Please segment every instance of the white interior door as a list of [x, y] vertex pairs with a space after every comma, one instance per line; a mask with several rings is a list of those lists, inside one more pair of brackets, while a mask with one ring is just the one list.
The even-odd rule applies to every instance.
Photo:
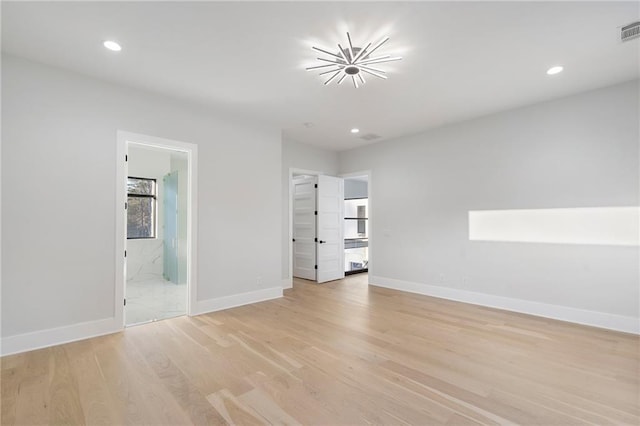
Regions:
[[341, 178], [318, 175], [317, 202], [317, 282], [321, 283], [333, 280], [344, 278], [344, 266], [343, 262], [344, 250], [343, 227], [344, 187], [344, 180]]
[[315, 187], [316, 181], [316, 177], [306, 177], [293, 179], [293, 204], [292, 208], [293, 228], [293, 276], [316, 281], [316, 244], [315, 240], [316, 234], [316, 192]]

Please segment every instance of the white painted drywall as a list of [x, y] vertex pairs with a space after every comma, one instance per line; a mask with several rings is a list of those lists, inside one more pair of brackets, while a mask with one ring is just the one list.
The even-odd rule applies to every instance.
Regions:
[[377, 178], [372, 182], [375, 247], [371, 260], [378, 276], [397, 283], [412, 283], [413, 290], [429, 286], [491, 295], [635, 318], [639, 317], [639, 248], [621, 246], [469, 241], [469, 211], [488, 210], [639, 206], [639, 85], [635, 81], [448, 126], [423, 133], [340, 153], [340, 173], [370, 169]]
[[282, 166], [281, 173], [282, 207], [281, 227], [282, 225], [281, 246], [282, 259], [281, 272], [283, 280], [289, 278], [289, 266], [290, 262], [289, 247], [290, 240], [289, 229], [290, 206], [289, 205], [289, 187], [290, 171], [292, 168], [296, 169], [313, 171], [332, 176], [336, 176], [338, 169], [338, 152], [326, 150], [297, 142], [283, 136], [282, 141]]
[[163, 207], [164, 195], [163, 177], [171, 171], [171, 153], [165, 150], [149, 149], [134, 145], [129, 145], [128, 152], [128, 176], [156, 179], [157, 189], [157, 227], [156, 239], [128, 239], [126, 247], [127, 253], [127, 281], [141, 281], [152, 278], [163, 277], [163, 222], [164, 211]]
[[253, 121], [144, 92], [103, 82], [64, 70], [46, 66], [4, 54], [2, 61], [2, 338], [114, 317], [116, 165], [117, 130], [121, 130], [198, 144], [198, 269], [197, 300], [204, 306], [219, 308], [229, 301], [236, 303], [266, 294], [273, 298], [281, 286], [281, 253], [272, 247], [281, 237], [281, 131]]

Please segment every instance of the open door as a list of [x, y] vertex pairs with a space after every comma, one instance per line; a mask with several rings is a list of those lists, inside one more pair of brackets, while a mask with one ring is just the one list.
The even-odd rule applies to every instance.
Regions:
[[306, 177], [293, 179], [293, 194], [292, 207], [293, 213], [292, 217], [293, 223], [293, 276], [315, 281], [316, 279], [316, 244], [315, 240], [316, 232], [316, 192], [315, 187], [316, 181], [316, 177]]
[[320, 283], [345, 278], [343, 261], [344, 251], [343, 228], [344, 182], [342, 178], [321, 175], [318, 176], [317, 201], [317, 282]]

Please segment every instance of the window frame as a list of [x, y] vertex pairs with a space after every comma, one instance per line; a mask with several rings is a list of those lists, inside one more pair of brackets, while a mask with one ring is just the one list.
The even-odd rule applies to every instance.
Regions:
[[133, 240], [156, 239], [158, 238], [157, 234], [158, 216], [158, 210], [157, 206], [158, 202], [157, 198], [158, 196], [158, 184], [156, 178], [152, 178], [132, 176], [127, 176], [127, 180], [132, 179], [151, 181], [153, 182], [154, 194], [142, 194], [130, 193], [127, 187], [127, 193], [126, 191], [127, 199], [127, 229], [128, 227], [128, 217], [130, 204], [129, 202], [129, 198], [148, 198], [152, 199], [153, 223], [152, 236], [146, 237], [130, 237], [127, 231], [127, 240]]

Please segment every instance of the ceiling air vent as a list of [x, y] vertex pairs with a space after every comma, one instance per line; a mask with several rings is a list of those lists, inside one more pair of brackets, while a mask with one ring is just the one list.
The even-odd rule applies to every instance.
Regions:
[[621, 28], [621, 41], [623, 42], [640, 37], [640, 21], [625, 26]]
[[368, 133], [359, 137], [364, 140], [369, 141], [381, 138], [381, 136], [371, 133]]

